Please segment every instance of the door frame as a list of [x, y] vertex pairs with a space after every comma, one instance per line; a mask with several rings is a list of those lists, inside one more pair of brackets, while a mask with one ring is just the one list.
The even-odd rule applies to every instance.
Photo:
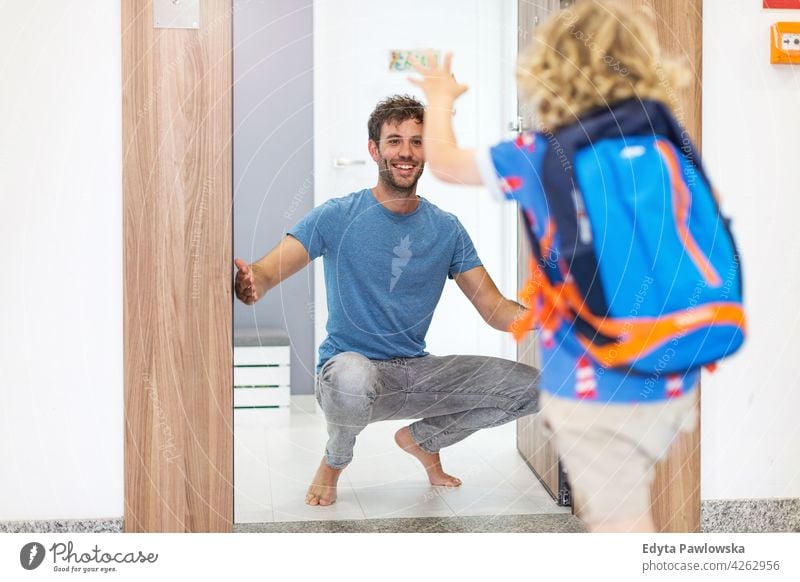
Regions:
[[124, 453], [124, 532], [229, 532], [232, 528], [233, 500], [232, 303], [232, 0], [205, 0], [201, 4], [200, 29], [154, 28], [154, 0], [122, 0], [123, 231]]
[[[201, 30], [153, 29], [153, 0], [122, 0], [123, 191], [125, 499], [124, 528], [126, 532], [231, 532], [233, 517], [232, 297], [232, 15], [232, 0], [208, 0], [202, 3]], [[692, 501], [675, 506], [657, 494], [658, 510], [666, 519], [661, 531], [697, 531], [699, 527], [699, 425], [693, 440], [678, 443], [677, 453], [658, 469], [665, 490]], [[665, 0], [630, 0], [635, 4], [648, 3], [656, 9], [663, 38], [671, 22], [692, 14], [695, 31], [674, 27], [690, 39], [695, 76], [688, 128], [700, 146], [701, 66], [702, 28], [702, 0], [681, 0], [681, 11]], [[675, 479], [689, 464], [696, 469], [695, 477]], [[689, 519], [678, 519], [688, 509]], [[192, 66], [179, 66], [188, 59]]]

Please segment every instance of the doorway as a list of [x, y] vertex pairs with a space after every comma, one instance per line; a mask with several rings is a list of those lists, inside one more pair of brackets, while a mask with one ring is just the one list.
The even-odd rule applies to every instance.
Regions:
[[[434, 48], [455, 53], [456, 74], [474, 86], [460, 102], [455, 124], [462, 144], [490, 144], [512, 135], [508, 127], [516, 108], [513, 74], [516, 51], [516, 4], [449, 0], [433, 3], [416, 0], [405, 4], [402, 11], [387, 11], [384, 4], [359, 0], [341, 2], [317, 2], [301, 10], [292, 5], [263, 7], [270, 15], [259, 15], [256, 7], [248, 7], [234, 20], [234, 138], [235, 252], [250, 262], [258, 259], [313, 206], [375, 184], [377, 171], [366, 149], [366, 119], [377, 102], [393, 93], [417, 94], [402, 63], [408, 51]], [[270, 303], [250, 309], [237, 304], [235, 336], [249, 325], [284, 327], [293, 350], [300, 345], [291, 326], [314, 319], [314, 350], [309, 360], [291, 356], [292, 404], [270, 410], [236, 409], [235, 474], [252, 482], [237, 498], [235, 523], [276, 521], [516, 514], [569, 513], [552, 502], [516, 451], [514, 424], [480, 432], [442, 454], [448, 467], [466, 481], [462, 489], [446, 496], [429, 486], [416, 462], [394, 446], [392, 435], [404, 422], [383, 422], [368, 426], [358, 439], [354, 461], [343, 474], [337, 504], [326, 508], [304, 506], [303, 497], [326, 443], [324, 418], [311, 395], [316, 348], [325, 336], [326, 302], [321, 260], [293, 277], [291, 290], [275, 289]], [[424, 174], [419, 184], [419, 194], [458, 217], [471, 236], [484, 264], [506, 296], [516, 296], [516, 209], [511, 204], [497, 204], [483, 188], [452, 188]], [[488, 328], [454, 283], [447, 284], [426, 340], [431, 354], [476, 354], [516, 359], [516, 346], [508, 335]], [[313, 171], [299, 163], [313, 143]], [[269, 244], [255, 243], [270, 223], [272, 240]], [[313, 139], [302, 135], [313, 109]], [[256, 216], [238, 218], [248, 204]], [[305, 55], [313, 37], [313, 58]], [[264, 37], [265, 32], [273, 36], [274, 45]], [[451, 26], [439, 26], [447, 18]]]
[[[125, 531], [230, 531], [233, 499], [232, 452], [230, 238], [232, 168], [230, 137], [241, 129], [231, 126], [231, 86], [240, 76], [230, 72], [231, 20], [262, 4], [284, 7], [285, 14], [271, 21], [273, 35], [287, 34], [287, 15], [313, 9], [312, 3], [300, 8], [289, 0], [261, 3], [247, 1], [213, 0], [202, 3], [202, 30], [153, 30], [153, 2], [140, 3], [123, 1], [123, 85], [125, 289]], [[681, 444], [659, 475], [667, 495], [657, 496], [658, 512], [667, 517], [670, 531], [693, 531], [699, 524], [699, 432]], [[631, 0], [632, 4], [649, 3], [659, 15], [659, 36], [674, 50], [681, 46], [696, 75], [689, 93], [686, 124], [699, 143], [701, 28], [702, 1]], [[313, 172], [293, 172], [297, 185], [285, 207], [256, 208], [256, 215], [298, 216], [304, 200], [313, 205]], [[283, 46], [290, 52], [304, 38], [313, 38], [312, 24], [304, 35], [289, 35]], [[314, 278], [309, 268], [304, 277], [294, 276], [313, 298]], [[293, 113], [313, 109], [313, 98], [290, 103]], [[308, 77], [313, 88], [313, 56], [305, 70], [298, 70], [294, 78]], [[312, 321], [315, 302], [306, 300], [301, 318]], [[665, 501], [692, 497], [690, 511]], [[287, 160], [296, 159], [301, 148], [282, 152]], [[261, 81], [268, 85], [274, 80], [266, 75]], [[503, 63], [512, 67], [514, 54]], [[313, 402], [300, 411], [313, 411]], [[297, 317], [282, 322], [293, 324]]]

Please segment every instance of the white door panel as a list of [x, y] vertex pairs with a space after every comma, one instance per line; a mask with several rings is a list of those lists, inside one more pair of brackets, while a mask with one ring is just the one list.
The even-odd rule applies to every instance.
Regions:
[[[407, 93], [422, 99], [422, 94], [408, 82], [409, 72], [389, 71], [391, 50], [423, 50], [427, 48], [454, 53], [454, 74], [472, 87], [456, 104], [455, 131], [462, 146], [488, 145], [506, 137], [507, 124], [513, 117], [507, 106], [513, 85], [509, 82], [516, 50], [515, 32], [507, 25], [515, 19], [516, 2], [467, 0], [409, 0], [400, 4], [383, 0], [340, 0], [314, 2], [315, 52], [315, 205], [376, 184], [377, 170], [367, 151], [367, 118], [379, 100], [396, 93]], [[470, 235], [485, 266], [505, 295], [516, 296], [516, 222], [514, 205], [495, 203], [484, 188], [469, 188], [447, 185], [424, 173], [416, 192], [441, 208], [457, 215]], [[446, 286], [426, 340], [431, 354], [470, 353], [515, 358], [515, 348], [508, 335], [491, 329], [483, 322], [452, 280]], [[319, 261], [316, 267], [315, 305], [317, 346], [324, 339], [327, 314], [322, 266]]]

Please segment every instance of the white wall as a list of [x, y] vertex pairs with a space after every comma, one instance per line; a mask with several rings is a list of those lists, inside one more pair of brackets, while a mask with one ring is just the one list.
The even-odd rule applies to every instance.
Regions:
[[47, 0], [39, 2], [5, 2], [0, 11], [0, 275], [0, 520], [119, 517], [123, 515], [123, 427], [121, 181], [121, 42], [119, 2], [104, 0]]
[[800, 11], [763, 11], [755, 0], [704, 0], [703, 107], [703, 155], [709, 171], [724, 200], [724, 208], [732, 216], [743, 259], [750, 336], [742, 353], [705, 379], [702, 400], [702, 499], [800, 497], [800, 308], [800, 228], [800, 66], [769, 65], [769, 26], [778, 20], [800, 21]]

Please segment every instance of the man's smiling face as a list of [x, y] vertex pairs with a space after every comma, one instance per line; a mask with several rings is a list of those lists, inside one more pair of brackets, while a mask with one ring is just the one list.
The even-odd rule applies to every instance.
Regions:
[[370, 142], [370, 152], [374, 160], [378, 165], [381, 180], [389, 187], [396, 192], [409, 194], [413, 193], [424, 168], [424, 152], [422, 143], [423, 124], [413, 119], [408, 119], [400, 123], [387, 122], [382, 126], [379, 143]]

